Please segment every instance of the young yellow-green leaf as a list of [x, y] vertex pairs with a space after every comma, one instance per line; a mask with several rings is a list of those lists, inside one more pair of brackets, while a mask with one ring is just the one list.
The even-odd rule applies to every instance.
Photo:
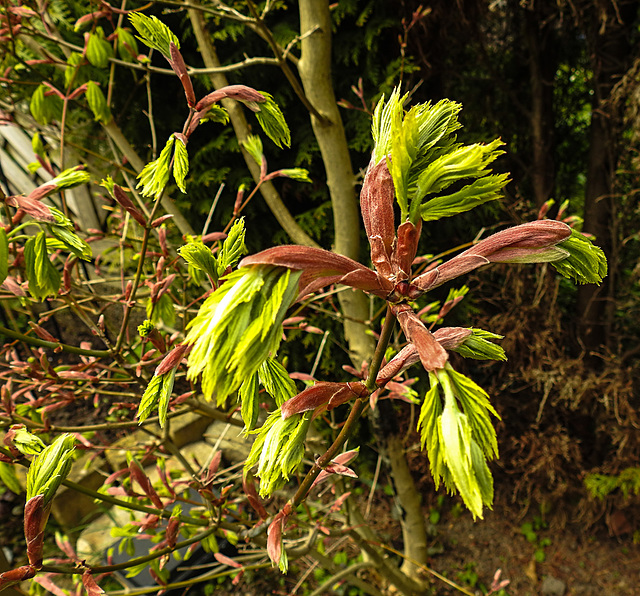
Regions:
[[291, 143], [290, 131], [283, 114], [271, 95], [263, 91], [259, 92], [267, 99], [257, 105], [259, 111], [256, 112], [256, 117], [260, 125], [269, 138], [281, 149], [284, 145], [289, 147]]
[[32, 138], [32, 148], [35, 155], [42, 158], [46, 157], [46, 152], [42, 137], [37, 131]]
[[48, 88], [44, 85], [39, 85], [32, 95], [30, 103], [30, 111], [35, 120], [40, 124], [46, 125], [53, 120], [60, 120], [62, 115], [62, 100], [56, 94], [44, 95]]
[[118, 27], [116, 29], [117, 43], [117, 51], [120, 58], [124, 61], [129, 62], [133, 62], [139, 53], [136, 39], [128, 29]]
[[26, 500], [29, 501], [33, 496], [43, 495], [45, 505], [51, 501], [55, 493], [70, 471], [73, 461], [73, 454], [75, 447], [75, 438], [70, 434], [64, 434], [58, 436], [53, 443], [33, 458], [27, 473]]
[[161, 320], [165, 326], [172, 327], [175, 323], [175, 310], [173, 302], [168, 293], [164, 293], [160, 297], [154, 304], [150, 301], [147, 302], [146, 312], [148, 317], [154, 325], [157, 325]]
[[282, 324], [287, 310], [297, 295], [300, 273], [280, 267], [260, 266], [248, 266], [226, 275], [225, 283], [206, 299], [197, 315], [189, 325], [186, 343], [193, 345], [188, 362], [188, 380], [194, 380], [202, 374], [202, 386], [205, 397], [222, 403], [229, 394], [238, 389], [245, 380], [257, 371], [266, 358], [276, 353], [282, 334]]
[[218, 264], [209, 247], [199, 240], [192, 240], [178, 249], [180, 255], [191, 267], [204, 272], [211, 277], [215, 284], [218, 280]]
[[241, 402], [241, 415], [245, 425], [246, 432], [253, 430], [258, 420], [259, 412], [259, 391], [258, 374], [252, 374], [241, 386], [239, 390], [239, 398]]
[[186, 194], [185, 179], [189, 170], [189, 158], [186, 146], [179, 137], [175, 144], [174, 160], [173, 165], [173, 175], [179, 189]]
[[90, 174], [85, 170], [81, 169], [80, 165], [75, 167], [66, 169], [50, 181], [60, 189], [66, 189], [75, 187], [90, 181]]
[[217, 104], [212, 104], [208, 109], [205, 116], [199, 121], [202, 123], [209, 121], [223, 124], [227, 124], [229, 120], [229, 114], [226, 109], [221, 106]]
[[312, 180], [310, 179], [308, 170], [301, 168], [290, 168], [278, 170], [279, 175], [303, 182], [312, 183]]
[[38, 436], [31, 433], [23, 427], [15, 428], [12, 442], [15, 448], [24, 455], [36, 455], [42, 452], [47, 447]]
[[502, 189], [509, 181], [508, 174], [501, 174], [497, 175], [487, 175], [480, 178], [458, 191], [448, 195], [439, 196], [425, 202], [420, 208], [420, 215], [424, 221], [431, 221], [451, 216], [468, 211], [484, 203], [500, 198]]
[[158, 404], [162, 393], [163, 383], [163, 375], [154, 375], [149, 382], [144, 392], [139, 405], [137, 413], [139, 424], [141, 424], [151, 415]]
[[102, 27], [96, 27], [95, 31], [89, 34], [89, 38], [86, 50], [86, 56], [89, 62], [94, 66], [98, 68], [107, 68], [109, 61], [113, 56], [113, 50], [111, 45], [104, 37], [104, 33]]
[[139, 34], [138, 39], [149, 47], [157, 50], [163, 54], [169, 60], [171, 56], [170, 45], [172, 41], [178, 50], [180, 47], [180, 43], [178, 39], [167, 26], [154, 16], [150, 17], [138, 12], [129, 13], [129, 18], [132, 24]]
[[85, 58], [80, 52], [71, 52], [67, 59], [67, 64], [64, 75], [65, 81], [65, 88], [69, 89], [72, 84], [77, 87], [86, 82], [86, 76], [81, 69], [81, 65], [85, 64]]
[[241, 257], [246, 254], [247, 250], [244, 242], [245, 236], [244, 218], [239, 218], [234, 223], [229, 232], [227, 237], [224, 242], [217, 259], [217, 274], [219, 278], [229, 267], [234, 267]]
[[502, 340], [504, 336], [496, 334], [480, 329], [471, 329], [472, 334], [459, 346], [451, 349], [466, 358], [482, 360], [487, 360], [506, 361], [507, 359], [504, 349], [500, 346], [495, 344], [492, 340]]
[[8, 241], [5, 229], [0, 226], [0, 285], [4, 282], [8, 275], [8, 270], [9, 252]]
[[466, 416], [459, 411], [454, 401], [447, 400], [445, 407], [439, 421], [439, 433], [445, 462], [452, 475], [455, 485], [466, 506], [471, 512], [473, 516], [482, 518], [483, 501], [481, 492], [473, 470], [473, 463], [471, 451], [471, 429], [468, 423]]
[[25, 272], [29, 285], [29, 292], [36, 300], [42, 300], [50, 296], [56, 296], [60, 287], [60, 274], [50, 261], [47, 251], [46, 237], [44, 232], [40, 232], [37, 236], [30, 238], [25, 244], [24, 250], [25, 268]]
[[165, 188], [169, 179], [169, 169], [175, 137], [171, 135], [162, 150], [159, 157], [145, 166], [138, 176], [139, 182], [136, 188], [141, 188], [141, 192], [142, 196], [147, 197], [152, 196], [157, 198], [161, 195]]
[[108, 124], [112, 119], [111, 113], [105, 97], [97, 83], [89, 81], [87, 85], [86, 97], [90, 108], [94, 116], [95, 120], [104, 124]]
[[261, 166], [263, 158], [263, 145], [261, 140], [259, 136], [255, 135], [248, 135], [246, 139], [241, 143], [245, 149], [251, 156], [257, 164], [259, 166]]
[[593, 244], [588, 238], [579, 232], [572, 229], [571, 236], [556, 246], [567, 252], [569, 256], [562, 260], [553, 262], [552, 266], [563, 276], [582, 284], [593, 283], [599, 284], [607, 274], [607, 261], [602, 249]]
[[[92, 251], [90, 246], [75, 233], [72, 222], [67, 218], [60, 211], [52, 207], [50, 209], [55, 218], [56, 224], [47, 225], [47, 228], [53, 236], [59, 240], [63, 245], [63, 250], [71, 252], [78, 257], [84, 260], [90, 260], [92, 256]], [[50, 239], [47, 239], [47, 245], [51, 248]], [[68, 180], [69, 184], [72, 182]]]
[[16, 494], [21, 494], [22, 488], [17, 476], [15, 470], [14, 466], [4, 462], [0, 462], [0, 481], [11, 491]]
[[267, 358], [259, 370], [260, 381], [267, 391], [274, 399], [278, 407], [281, 407], [283, 403], [297, 394], [297, 390], [295, 384], [284, 367], [276, 360], [272, 358]]

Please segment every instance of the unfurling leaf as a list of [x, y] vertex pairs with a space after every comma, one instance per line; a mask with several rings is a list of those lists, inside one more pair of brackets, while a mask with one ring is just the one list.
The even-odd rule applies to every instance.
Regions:
[[192, 240], [178, 249], [180, 256], [188, 263], [190, 268], [194, 268], [199, 271], [202, 271], [209, 275], [215, 284], [218, 280], [218, 263], [211, 251], [211, 249], [202, 242], [198, 240]]
[[240, 387], [238, 394], [241, 404], [241, 416], [244, 422], [246, 431], [250, 431], [254, 429], [258, 420], [259, 412], [259, 382], [257, 372], [250, 376]]
[[263, 425], [258, 431], [253, 431], [258, 433], [245, 464], [245, 470], [251, 469], [254, 465], [258, 466], [256, 474], [260, 479], [259, 495], [265, 498], [283, 486], [297, 469], [302, 461], [304, 454], [304, 442], [309, 428], [311, 413], [296, 415], [284, 419], [279, 409], [271, 413]]
[[507, 358], [503, 348], [492, 341], [503, 339], [504, 336], [480, 329], [472, 329], [467, 330], [471, 333], [460, 344], [455, 347], [449, 348], [466, 358], [471, 358], [481, 360], [487, 360], [506, 361]]
[[46, 125], [53, 120], [60, 120], [62, 116], [63, 101], [57, 95], [53, 94], [46, 95], [45, 93], [49, 88], [44, 85], [39, 85], [34, 92], [31, 98], [30, 107], [31, 114], [39, 124]]
[[58, 436], [53, 443], [33, 458], [27, 473], [26, 496], [27, 501], [38, 495], [43, 495], [45, 505], [52, 500], [57, 490], [70, 471], [73, 461], [75, 446], [75, 438], [70, 434], [66, 433]]
[[133, 62], [139, 53], [136, 39], [129, 30], [118, 27], [115, 32], [117, 37], [117, 52], [121, 60], [128, 62]]
[[102, 27], [96, 27], [94, 32], [88, 34], [89, 38], [87, 43], [86, 52], [86, 56], [89, 62], [94, 66], [98, 68], [107, 68], [109, 61], [113, 56], [113, 50], [111, 45], [104, 37], [104, 33]]
[[139, 182], [136, 188], [141, 188], [141, 194], [145, 197], [153, 196], [157, 199], [163, 192], [168, 182], [170, 173], [169, 168], [171, 160], [173, 146], [175, 142], [175, 136], [171, 135], [162, 150], [159, 157], [145, 166], [138, 176]]
[[[421, 410], [418, 423], [422, 446], [427, 449], [432, 474], [437, 488], [442, 481], [449, 492], [458, 491], [474, 517], [482, 517], [483, 506], [491, 507], [493, 496], [493, 483], [486, 461], [497, 457], [497, 442], [495, 432], [490, 420], [490, 415], [498, 416], [485, 392], [472, 381], [447, 364], [445, 368], [430, 373], [431, 388], [425, 397]], [[440, 396], [444, 392], [444, 406]]]
[[255, 135], [248, 135], [246, 139], [242, 141], [242, 145], [244, 148], [251, 156], [257, 164], [259, 166], [261, 166], [264, 158], [263, 153], [263, 147], [262, 142], [259, 136]]
[[179, 189], [186, 194], [185, 179], [189, 170], [189, 158], [185, 143], [179, 137], [175, 145], [175, 149], [173, 167], [173, 175]]
[[154, 375], [146, 388], [141, 400], [138, 410], [137, 417], [141, 425], [157, 407], [160, 427], [164, 428], [167, 418], [168, 406], [173, 389], [176, 371], [175, 367], [168, 372], [160, 375]]
[[129, 16], [130, 21], [139, 34], [138, 39], [149, 47], [157, 50], [163, 54], [168, 60], [171, 58], [170, 43], [173, 42], [178, 49], [181, 47], [178, 39], [167, 26], [154, 16], [149, 17], [139, 12], [131, 12]]
[[47, 225], [47, 229], [63, 244], [63, 250], [71, 252], [76, 256], [84, 260], [90, 260], [92, 256], [92, 252], [91, 248], [85, 241], [78, 237], [74, 230], [72, 222], [56, 209], [52, 207], [50, 209], [55, 219], [53, 224]]
[[190, 322], [186, 343], [193, 345], [188, 362], [188, 379], [194, 380], [202, 374], [202, 386], [205, 397], [222, 403], [229, 394], [238, 389], [245, 380], [255, 373], [268, 356], [275, 354], [282, 335], [282, 322], [297, 293], [298, 273], [279, 267], [256, 266], [243, 268], [228, 275], [223, 283], [202, 305], [197, 316]]
[[259, 111], [256, 112], [256, 117], [260, 125], [269, 138], [281, 149], [284, 145], [289, 147], [291, 143], [290, 131], [283, 114], [271, 95], [265, 92], [259, 92], [265, 97], [265, 101], [257, 105]]
[[217, 275], [222, 276], [229, 267], [234, 267], [242, 256], [247, 252], [246, 247], [244, 242], [245, 238], [245, 233], [244, 218], [240, 218], [235, 221], [228, 234], [217, 257]]
[[572, 228], [570, 237], [556, 246], [569, 254], [564, 260], [553, 261], [552, 265], [560, 274], [581, 284], [590, 283], [600, 283], [607, 274], [607, 261], [602, 249], [595, 245], [584, 235]]
[[87, 88], [86, 95], [89, 106], [94, 116], [95, 120], [104, 124], [108, 124], [112, 119], [111, 113], [105, 97], [97, 83], [90, 81], [87, 84]]
[[26, 276], [29, 282], [29, 291], [32, 296], [38, 300], [57, 295], [60, 286], [61, 280], [60, 274], [54, 265], [50, 261], [47, 249], [46, 237], [44, 232], [41, 232], [34, 237], [29, 238], [25, 244], [24, 250], [25, 268]]
[[259, 377], [262, 384], [275, 401], [277, 406], [281, 407], [283, 403], [295, 395], [297, 391], [295, 384], [284, 367], [276, 360], [272, 358], [267, 358], [259, 369]]
[[308, 183], [312, 183], [308, 170], [301, 168], [290, 168], [286, 169], [282, 169], [273, 173], [279, 176], [285, 177], [299, 181]]

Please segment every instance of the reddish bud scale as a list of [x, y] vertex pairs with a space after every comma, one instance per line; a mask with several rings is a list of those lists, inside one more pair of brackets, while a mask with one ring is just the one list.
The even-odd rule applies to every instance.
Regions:
[[180, 344], [173, 348], [163, 359], [156, 369], [154, 374], [157, 376], [163, 375], [178, 367], [183, 358], [188, 354], [192, 347], [192, 345], [186, 344]]
[[466, 339], [472, 335], [472, 331], [469, 329], [458, 327], [444, 327], [446, 328], [441, 328], [434, 332], [434, 336], [443, 347], [449, 350], [454, 349], [463, 344]]
[[367, 396], [368, 391], [362, 382], [344, 383], [320, 382], [286, 401], [282, 406], [281, 410], [283, 418], [286, 419], [293, 415], [315, 409], [326, 404], [328, 411], [352, 399]]
[[256, 489], [253, 476], [249, 473], [245, 471], [243, 475], [243, 487], [244, 491], [247, 496], [247, 499], [250, 505], [263, 521], [268, 518], [268, 514], [259, 497]]
[[260, 93], [254, 89], [243, 85], [232, 85], [226, 86], [207, 95], [198, 102], [195, 107], [198, 112], [206, 109], [225, 98], [229, 98], [242, 101], [262, 103], [267, 99]]
[[408, 305], [393, 305], [393, 310], [407, 339], [415, 345], [425, 370], [430, 371], [444, 367], [448, 359], [448, 354], [437, 341], [431, 333]]
[[27, 565], [1, 573], [0, 574], [0, 591], [17, 584], [32, 578], [36, 575], [36, 568], [32, 565]]
[[146, 227], [147, 222], [144, 216], [133, 203], [122, 188], [118, 185], [114, 183], [113, 192], [113, 196], [117, 203], [127, 211], [141, 226]]
[[49, 207], [40, 202], [40, 200], [55, 191], [57, 188], [54, 184], [47, 183], [32, 191], [28, 197], [20, 196], [14, 196], [6, 199], [7, 204], [24, 212], [31, 216], [35, 219], [51, 223], [55, 223], [55, 218]]
[[173, 70], [178, 76], [183, 87], [189, 108], [196, 106], [196, 99], [192, 83], [185, 63], [181, 53], [174, 43], [175, 42], [170, 42], [170, 54], [171, 58], [169, 62]]
[[49, 516], [50, 506], [45, 506], [44, 499], [44, 495], [36, 495], [27, 501], [24, 511], [24, 529], [27, 546], [27, 554], [29, 563], [37, 569], [42, 566], [44, 537], [44, 530]]
[[[391, 249], [395, 236], [394, 213], [394, 201], [395, 193], [393, 181], [386, 162], [386, 157], [377, 164], [370, 164], [367, 171], [360, 196], [361, 211], [367, 235], [370, 239], [377, 236], [382, 240], [382, 244], [388, 260], [391, 254]], [[372, 262], [376, 262], [372, 254]]]

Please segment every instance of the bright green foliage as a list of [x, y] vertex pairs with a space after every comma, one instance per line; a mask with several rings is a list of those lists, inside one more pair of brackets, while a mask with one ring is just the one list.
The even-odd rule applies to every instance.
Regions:
[[43, 495], [45, 505], [51, 501], [58, 488], [70, 471], [73, 462], [75, 439], [71, 434], [65, 433], [57, 437], [53, 443], [33, 458], [27, 473], [26, 500], [29, 501], [33, 496]]
[[282, 407], [283, 403], [297, 394], [297, 390], [295, 384], [284, 367], [276, 360], [272, 358], [267, 358], [259, 369], [259, 375], [260, 381], [267, 391], [274, 399], [278, 407]]
[[282, 324], [287, 310], [297, 295], [297, 283], [300, 273], [279, 267], [252, 266], [243, 268], [228, 275], [224, 283], [203, 303], [198, 314], [189, 325], [186, 343], [194, 345], [188, 360], [188, 379], [194, 380], [202, 374], [202, 386], [205, 397], [212, 400], [215, 396], [219, 405], [247, 379], [254, 374], [269, 355], [275, 354], [282, 336]]
[[230, 230], [217, 257], [217, 273], [220, 277], [230, 267], [234, 267], [238, 262], [240, 258], [246, 254], [247, 250], [245, 244], [245, 235], [244, 218], [240, 218], [235, 221]]
[[257, 164], [259, 166], [261, 166], [263, 158], [263, 145], [261, 140], [259, 136], [255, 135], [248, 135], [246, 139], [241, 143], [245, 149], [251, 156]]
[[[423, 448], [426, 447], [436, 488], [443, 482], [450, 492], [457, 490], [474, 517], [482, 517], [483, 506], [490, 507], [493, 499], [493, 481], [485, 460], [494, 459], [498, 454], [496, 435], [490, 420], [490, 414], [498, 417], [485, 391], [447, 364], [447, 368], [430, 373], [431, 388], [426, 395], [422, 406], [418, 423]], [[443, 406], [440, 393], [445, 393]]]
[[467, 338], [461, 346], [451, 349], [466, 358], [471, 358], [481, 360], [489, 360], [506, 361], [507, 359], [504, 349], [491, 341], [503, 339], [504, 336], [480, 329], [472, 329], [472, 335]]
[[[179, 254], [186, 260], [190, 267], [190, 274], [194, 277], [198, 277], [196, 272], [201, 271], [209, 276], [214, 284], [218, 284], [218, 279], [229, 267], [233, 267], [246, 252], [244, 241], [245, 235], [244, 218], [238, 218], [230, 230], [216, 259], [212, 252], [200, 239], [190, 239], [187, 244], [178, 249]], [[196, 279], [198, 283], [202, 280]]]
[[175, 141], [174, 135], [171, 135], [162, 150], [159, 157], [145, 166], [138, 176], [139, 182], [136, 188], [141, 188], [141, 194], [145, 197], [154, 196], [157, 200], [163, 192], [169, 180], [170, 166], [173, 146]]
[[[198, 278], [197, 272], [203, 272], [210, 276], [213, 282], [217, 284], [218, 278], [217, 266], [217, 261], [210, 248], [205, 245], [202, 241], [192, 238], [189, 242], [178, 249], [178, 253], [189, 264], [189, 273], [191, 277]], [[200, 279], [196, 279], [199, 283]]]
[[66, 169], [50, 181], [54, 184], [60, 189], [69, 189], [89, 182], [91, 177], [89, 173], [85, 170], [75, 167]]
[[613, 491], [620, 489], [626, 499], [630, 494], [640, 495], [640, 467], [629, 467], [622, 470], [619, 475], [588, 474], [585, 478], [584, 483], [591, 496], [602, 500]]
[[31, 98], [30, 105], [30, 111], [35, 120], [40, 124], [45, 125], [49, 124], [53, 120], [60, 120], [62, 115], [62, 100], [56, 94], [44, 95], [48, 88], [44, 85], [39, 85], [34, 92]]
[[113, 56], [113, 49], [111, 45], [104, 37], [104, 33], [102, 27], [96, 27], [95, 31], [89, 34], [89, 40], [87, 44], [86, 56], [88, 61], [94, 66], [100, 68], [107, 68], [109, 61]]
[[134, 58], [138, 55], [138, 46], [135, 38], [129, 30], [118, 27], [116, 30], [117, 40], [117, 51], [120, 58], [121, 59], [128, 62], [133, 62]]
[[175, 149], [173, 167], [173, 175], [179, 189], [186, 194], [185, 179], [189, 170], [189, 158], [186, 146], [182, 140], [178, 138], [175, 144]]
[[139, 34], [138, 39], [151, 48], [158, 50], [168, 59], [170, 58], [170, 44], [172, 41], [178, 50], [181, 47], [178, 39], [167, 26], [154, 16], [150, 17], [138, 12], [129, 13], [129, 19]]
[[47, 250], [46, 234], [43, 231], [28, 239], [24, 248], [25, 270], [26, 276], [29, 282], [29, 292], [36, 300], [43, 300], [50, 296], [56, 296], [60, 287], [60, 274], [50, 260]]
[[239, 397], [241, 404], [241, 415], [244, 422], [246, 431], [250, 431], [254, 429], [258, 420], [259, 412], [259, 383], [258, 374], [254, 372], [241, 386], [239, 390]]
[[155, 326], [161, 321], [166, 327], [173, 327], [175, 323], [175, 311], [174, 304], [171, 298], [167, 293], [163, 293], [154, 303], [148, 300], [146, 307], [146, 315]]
[[146, 420], [149, 416], [157, 407], [160, 425], [163, 429], [166, 422], [169, 402], [174, 384], [176, 370], [175, 368], [162, 375], [155, 375], [149, 383], [142, 397], [137, 414], [140, 424]]
[[5, 229], [0, 227], [0, 284], [4, 282], [8, 275], [8, 266], [9, 252], [8, 241]]
[[264, 499], [283, 486], [297, 469], [304, 457], [304, 442], [309, 426], [312, 413], [308, 412], [303, 415], [297, 414], [283, 420], [280, 409], [276, 409], [267, 419], [259, 431], [245, 464], [245, 471], [257, 464], [258, 468], [256, 474], [260, 479], [259, 493]]
[[[46, 227], [52, 235], [56, 238], [63, 244], [62, 249], [71, 252], [76, 256], [84, 260], [90, 260], [92, 256], [92, 252], [91, 248], [85, 241], [78, 237], [74, 230], [74, 227], [71, 221], [55, 208], [51, 207], [50, 210], [56, 219], [55, 224], [47, 224]], [[85, 174], [85, 172], [77, 172]]]
[[18, 478], [15, 471], [15, 466], [9, 464], [4, 462], [0, 461], [0, 481], [10, 490], [14, 493], [19, 495], [22, 491], [22, 487]]
[[572, 229], [572, 235], [564, 241], [557, 245], [558, 248], [567, 252], [569, 256], [563, 260], [552, 262], [553, 266], [560, 274], [581, 284], [590, 283], [600, 283], [607, 273], [607, 262], [603, 251], [592, 243], [588, 238], [579, 232]]
[[46, 152], [42, 138], [41, 134], [37, 132], [32, 136], [32, 147], [34, 154], [40, 157], [45, 158]]
[[291, 138], [290, 131], [283, 114], [271, 95], [263, 91], [259, 91], [267, 100], [256, 105], [257, 108], [256, 117], [260, 125], [269, 138], [281, 149], [284, 145], [289, 147], [291, 143]]
[[81, 53], [77, 52], [72, 52], [67, 59], [67, 65], [64, 72], [65, 88], [69, 89], [73, 83], [77, 86], [82, 84], [85, 82], [82, 77], [80, 67], [85, 61], [85, 59]]
[[301, 168], [288, 168], [279, 170], [279, 175], [286, 177], [299, 181], [303, 182], [312, 183], [308, 170]]
[[97, 83], [89, 81], [87, 85], [87, 89], [86, 94], [88, 103], [96, 121], [107, 124], [113, 119], [105, 97]]
[[[397, 88], [385, 104], [384, 98], [378, 103], [373, 116], [372, 130], [374, 141], [372, 162], [377, 163], [382, 159], [387, 158], [403, 220], [407, 218], [414, 223], [420, 218], [426, 221], [435, 220], [467, 211], [481, 204], [499, 198], [501, 189], [508, 183], [508, 175], [491, 175], [488, 166], [503, 152], [500, 148], [503, 143], [497, 139], [487, 145], [476, 144], [467, 146], [456, 143], [455, 132], [461, 127], [457, 117], [462, 106], [449, 100], [443, 100], [434, 105], [428, 103], [415, 106], [405, 113], [403, 106], [406, 97], [401, 97]], [[448, 195], [439, 194], [455, 183], [466, 184], [462, 188]]]
[[15, 448], [24, 455], [36, 455], [42, 452], [46, 446], [42, 440], [38, 436], [31, 433], [23, 427], [21, 428], [15, 428], [12, 442]]

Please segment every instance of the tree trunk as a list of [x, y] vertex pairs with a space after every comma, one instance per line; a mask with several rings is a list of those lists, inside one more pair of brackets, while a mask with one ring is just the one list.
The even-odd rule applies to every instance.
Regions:
[[637, 18], [639, 3], [635, 0], [620, 3], [606, 15], [606, 20], [600, 12], [593, 20], [590, 38], [594, 87], [590, 136], [590, 148], [584, 206], [584, 231], [595, 235], [597, 244], [603, 249], [609, 261], [609, 275], [598, 288], [593, 285], [581, 286], [578, 291], [578, 319], [579, 339], [588, 358], [604, 347], [611, 348], [611, 329], [615, 307], [614, 296], [616, 264], [610, 260], [613, 250], [612, 215], [614, 211], [614, 192], [615, 172], [619, 157], [621, 128], [621, 118], [615, 103], [608, 101], [615, 85], [630, 66], [630, 38]]
[[[298, 65], [298, 69], [306, 97], [321, 116], [311, 115], [311, 122], [322, 156], [333, 210], [335, 237], [334, 251], [358, 261], [360, 257], [360, 221], [357, 197], [355, 191], [355, 181], [345, 133], [333, 89], [331, 74], [331, 21], [328, 0], [303, 0], [299, 3], [301, 36], [301, 55]], [[373, 337], [367, 333], [364, 323], [369, 317], [369, 301], [362, 292], [347, 290], [338, 295], [345, 317], [344, 328], [352, 359], [357, 368], [372, 356], [374, 348]], [[315, 28], [312, 34], [304, 35]]]
[[533, 9], [525, 9], [525, 38], [529, 53], [530, 92], [531, 96], [530, 118], [532, 146], [531, 180], [535, 202], [538, 209], [553, 196], [555, 183], [553, 86], [556, 68], [555, 45], [551, 25], [544, 25], [538, 2]]

